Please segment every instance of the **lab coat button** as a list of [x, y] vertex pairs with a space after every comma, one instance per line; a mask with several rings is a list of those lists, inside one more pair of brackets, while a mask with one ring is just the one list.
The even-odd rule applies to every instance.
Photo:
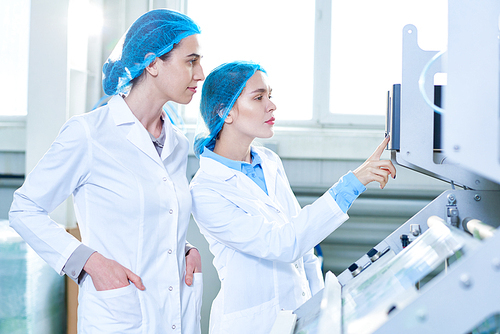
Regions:
[[171, 214], [173, 214], [173, 209], [170, 209], [169, 212]]
[[302, 292], [302, 295], [305, 296], [305, 292]]
[[173, 289], [173, 287], [171, 285], [168, 289], [170, 290], [168, 291], [172, 291]]
[[175, 325], [174, 325], [172, 325], [172, 329], [174, 329], [175, 331], [176, 327]]
[[71, 273], [71, 274], [73, 277], [76, 276], [76, 272], [73, 270]]
[[168, 252], [168, 254], [172, 254], [172, 249], [169, 249]]
[[163, 177], [163, 181], [167, 181], [167, 177]]
[[296, 264], [295, 265], [295, 266], [298, 270], [298, 265]]

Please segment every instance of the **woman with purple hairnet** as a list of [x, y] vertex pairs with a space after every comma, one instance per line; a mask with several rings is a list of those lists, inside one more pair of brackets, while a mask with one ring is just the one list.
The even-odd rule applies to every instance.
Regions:
[[[103, 66], [103, 90], [111, 98], [107, 104], [91, 112], [73, 117], [66, 122], [52, 146], [29, 175], [21, 188], [16, 191], [10, 213], [10, 224], [44, 260], [60, 274], [66, 274], [79, 284], [78, 333], [199, 333], [202, 284], [200, 254], [185, 241], [191, 208], [191, 199], [186, 176], [188, 140], [166, 117], [163, 106], [169, 101], [185, 104], [190, 102], [204, 76], [197, 37], [200, 28], [188, 17], [173, 10], [157, 9], [146, 13], [134, 22]], [[83, 242], [78, 241], [52, 220], [49, 214], [72, 193], [76, 215]]]
[[254, 138], [270, 138], [273, 134], [275, 104], [271, 101], [271, 91], [265, 71], [258, 64], [247, 62], [235, 62], [221, 65], [209, 74], [204, 84], [201, 100], [201, 115], [208, 129], [207, 133], [196, 137], [194, 151], [200, 158], [200, 168], [190, 184], [193, 201], [193, 215], [201, 231], [209, 243], [221, 284], [221, 289], [213, 302], [210, 320], [210, 333], [269, 333], [280, 310], [294, 310], [323, 288], [324, 284], [319, 262], [313, 251], [314, 247], [348, 219], [347, 210], [355, 199], [364, 191], [367, 184], [373, 181], [379, 182], [382, 189], [387, 184], [389, 175], [395, 176], [396, 171], [391, 162], [379, 159], [390, 138], [385, 139], [367, 161], [353, 172], [348, 172], [322, 196], [310, 205], [301, 208], [291, 189], [280, 159], [273, 151], [252, 145]]

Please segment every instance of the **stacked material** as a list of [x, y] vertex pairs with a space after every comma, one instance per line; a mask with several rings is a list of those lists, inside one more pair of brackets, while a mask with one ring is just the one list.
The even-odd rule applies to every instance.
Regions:
[[66, 310], [65, 305], [65, 290], [64, 279], [60, 276], [39, 257], [8, 224], [7, 220], [0, 220], [0, 333], [20, 334], [51, 333], [65, 333], [65, 321]]

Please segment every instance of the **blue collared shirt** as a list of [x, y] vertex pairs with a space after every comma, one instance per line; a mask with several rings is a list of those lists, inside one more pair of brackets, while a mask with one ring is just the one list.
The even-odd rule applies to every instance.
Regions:
[[355, 199], [362, 193], [367, 189], [357, 178], [350, 170], [349, 172], [340, 178], [338, 182], [333, 185], [329, 190], [329, 192], [343, 212], [347, 214], [347, 211], [351, 206]]
[[[252, 163], [250, 164], [245, 162], [230, 160], [215, 153], [208, 149], [204, 149], [202, 156], [205, 157], [210, 158], [221, 163], [229, 168], [240, 171], [249, 177], [253, 181], [267, 194], [268, 194], [262, 167], [261, 165], [262, 161], [258, 154], [251, 149]], [[330, 194], [345, 214], [351, 206], [354, 200], [367, 189], [356, 177], [350, 170], [336, 183], [328, 190]]]

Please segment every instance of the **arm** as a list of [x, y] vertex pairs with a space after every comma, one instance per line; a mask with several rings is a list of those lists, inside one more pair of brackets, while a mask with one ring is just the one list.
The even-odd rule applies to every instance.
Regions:
[[[73, 261], [67, 262], [76, 251], [75, 255], [78, 259], [82, 243], [72, 236], [61, 226], [52, 220], [48, 214], [52, 211], [77, 189], [85, 184], [90, 175], [90, 166], [92, 159], [89, 131], [84, 121], [73, 117], [63, 127], [53, 144], [26, 179], [22, 187], [16, 191], [9, 215], [9, 223], [37, 253], [55, 270], [62, 276], [65, 272], [65, 266], [73, 267]], [[83, 257], [85, 271], [91, 275], [94, 282], [100, 282], [100, 270], [93, 267], [105, 264], [104, 268], [117, 268], [104, 261], [94, 261], [90, 259], [103, 257], [96, 253], [87, 254]], [[77, 279], [80, 275], [75, 268], [75, 274], [71, 277]], [[120, 271], [119, 277], [124, 276]], [[80, 260], [77, 261], [81, 267]]]
[[90, 155], [86, 129], [80, 122], [73, 119], [66, 123], [50, 148], [32, 171], [27, 177], [22, 187], [16, 191], [9, 215], [10, 224], [41, 257], [62, 276], [62, 269], [71, 255], [81, 244], [78, 240], [65, 231], [65, 229], [50, 218], [49, 214], [75, 190], [84, 183], [89, 174], [89, 163], [91, 159]]
[[[240, 252], [256, 257], [285, 262], [293, 262], [304, 255], [345, 221], [349, 217], [338, 206], [329, 194], [325, 194], [313, 203], [300, 210], [296, 216], [290, 218], [284, 213], [276, 213], [277, 208], [272, 208], [230, 185], [222, 183], [214, 184], [207, 180], [205, 185], [193, 184], [192, 188], [193, 202], [193, 215], [203, 233], [212, 237], [223, 244]], [[294, 196], [290, 201], [295, 200]]]

